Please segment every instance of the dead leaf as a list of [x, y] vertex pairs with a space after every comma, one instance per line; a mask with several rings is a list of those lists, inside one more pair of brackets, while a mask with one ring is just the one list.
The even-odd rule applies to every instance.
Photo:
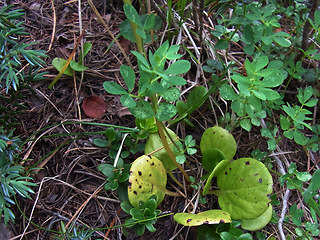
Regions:
[[85, 98], [82, 103], [82, 109], [84, 113], [87, 117], [98, 119], [99, 119], [103, 118], [106, 112], [107, 107], [105, 102], [101, 96], [91, 96], [86, 98]]

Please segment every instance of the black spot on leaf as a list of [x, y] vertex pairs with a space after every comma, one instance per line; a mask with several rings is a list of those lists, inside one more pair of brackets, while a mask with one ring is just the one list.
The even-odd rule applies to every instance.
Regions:
[[187, 223], [191, 222], [193, 220], [191, 219], [187, 219]]
[[258, 182], [259, 180], [259, 183], [262, 183], [262, 178], [259, 178]]
[[229, 174], [227, 173], [229, 172], [225, 172], [225, 175]]
[[202, 223], [204, 224], [209, 224], [209, 221], [205, 221], [205, 222]]
[[140, 171], [138, 171], [139, 176], [142, 176], [142, 172]]
[[246, 165], [250, 165], [250, 161], [246, 161], [245, 165], [246, 163]]
[[136, 195], [137, 195], [137, 192], [135, 191], [132, 192]]

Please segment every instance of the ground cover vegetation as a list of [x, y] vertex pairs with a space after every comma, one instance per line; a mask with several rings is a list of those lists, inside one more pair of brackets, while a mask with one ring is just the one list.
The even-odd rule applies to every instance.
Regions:
[[1, 2], [0, 19], [0, 177], [1, 181], [0, 196], [1, 230], [3, 238], [83, 239], [317, 239], [320, 235], [320, 205], [319, 200], [320, 178], [320, 125], [318, 113], [320, 90], [319, 74], [320, 11], [318, 1], [228, 1], [196, 0], [82, 1], [69, 1]]

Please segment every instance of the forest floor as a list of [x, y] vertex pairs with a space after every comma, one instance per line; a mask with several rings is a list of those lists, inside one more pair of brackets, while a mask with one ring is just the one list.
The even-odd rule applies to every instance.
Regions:
[[[92, 122], [135, 128], [135, 119], [128, 110], [121, 105], [120, 97], [108, 94], [103, 87], [104, 81], [113, 81], [121, 83], [120, 66], [128, 64], [115, 43], [109, 49], [112, 39], [98, 19], [87, 2], [83, 1], [81, 7], [81, 22], [79, 18], [78, 1], [44, 1], [38, 0], [32, 1], [23, 0], [10, 2], [26, 12], [24, 25], [30, 34], [24, 41], [37, 41], [33, 48], [44, 50], [48, 56], [45, 60], [48, 66], [41, 70], [46, 72], [44, 80], [31, 84], [32, 92], [28, 89], [23, 90], [24, 97], [21, 103], [26, 107], [17, 117], [19, 124], [14, 132], [24, 141], [32, 135], [32, 141], [27, 142], [20, 156], [26, 159], [25, 166], [37, 166], [32, 175], [37, 185], [30, 199], [19, 199], [20, 209], [25, 215], [15, 208], [16, 219], [14, 224], [10, 223], [8, 227], [17, 240], [24, 234], [24, 239], [51, 239], [53, 235], [49, 230], [61, 231], [60, 222], [64, 221], [68, 226], [74, 222], [79, 226], [86, 226], [93, 229], [103, 229], [95, 231], [94, 238], [119, 239], [154, 239], [158, 240], [177, 239], [196, 239], [196, 229], [183, 227], [175, 222], [172, 216], [160, 218], [155, 225], [156, 232], [152, 233], [146, 231], [142, 238], [129, 229], [118, 227], [109, 231], [104, 228], [123, 224], [127, 215], [122, 211], [116, 193], [102, 189], [106, 177], [96, 169], [98, 165], [109, 160], [108, 150], [94, 145], [91, 141], [104, 135], [89, 135], [85, 133], [107, 130], [105, 126], [83, 124], [79, 122]], [[77, 73], [74, 79], [64, 74], [51, 90], [47, 88], [59, 72], [52, 66], [52, 60], [56, 57], [67, 59], [71, 53], [81, 34], [83, 32], [83, 42], [92, 42], [92, 48], [86, 57], [84, 64], [88, 67], [83, 76]], [[209, 100], [189, 118], [196, 127], [191, 127], [184, 124], [179, 124], [174, 128], [182, 138], [191, 134], [199, 144], [201, 136], [205, 129], [215, 125], [221, 114], [227, 107], [223, 102], [219, 102], [221, 109], [215, 108]], [[261, 137], [259, 128], [254, 128], [249, 132], [237, 128], [232, 133], [238, 144], [237, 157], [249, 156], [253, 150], [267, 151], [267, 140]], [[94, 3], [111, 31], [116, 37], [119, 33], [119, 25], [125, 19], [121, 1], [94, 1]], [[287, 139], [281, 142], [281, 150], [286, 153], [287, 161], [296, 163], [299, 170], [307, 172], [310, 162], [303, 149]], [[87, 118], [80, 105], [84, 99], [92, 95], [101, 97], [107, 105], [106, 114], [100, 119]], [[167, 196], [159, 207], [161, 211], [181, 212], [189, 202], [182, 197]], [[211, 78], [210, 74], [197, 75], [197, 67], [195, 63], [186, 77], [188, 84], [185, 88], [206, 84]], [[197, 178], [203, 171], [196, 155], [189, 158], [191, 174]], [[199, 203], [198, 209], [205, 210], [218, 207], [216, 196], [208, 196], [206, 204]], [[121, 43], [134, 65], [136, 61], [130, 51], [136, 47], [127, 40], [120, 38]], [[284, 195], [285, 188], [279, 184], [278, 177], [273, 174], [274, 180], [273, 192], [280, 198]], [[280, 240], [276, 223], [267, 225], [264, 231]], [[302, 203], [297, 193], [292, 191], [289, 200], [290, 205]], [[280, 216], [282, 205], [274, 206], [275, 212]], [[127, 161], [133, 161], [140, 153], [128, 156]], [[188, 195], [189, 199], [196, 195], [197, 190], [193, 189]], [[203, 48], [203, 64], [207, 57]], [[235, 45], [233, 51], [237, 53], [239, 46]], [[177, 173], [177, 178], [183, 182], [182, 176]], [[188, 40], [184, 40], [184, 44], [188, 46]], [[127, 236], [123, 235], [124, 231], [129, 232]], [[27, 221], [31, 216], [32, 224]], [[314, 155], [318, 161], [320, 155]]]

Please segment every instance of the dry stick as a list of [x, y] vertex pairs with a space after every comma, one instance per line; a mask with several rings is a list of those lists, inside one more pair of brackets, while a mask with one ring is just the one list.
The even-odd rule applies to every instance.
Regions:
[[113, 226], [114, 226], [116, 219], [116, 218], [120, 213], [122, 211], [121, 207], [117, 212], [115, 217], [114, 218], [107, 231], [104, 237], [106, 239], [108, 239], [108, 235], [109, 235], [111, 231]]
[[[283, 223], [285, 216], [286, 210], [287, 212], [289, 193], [290, 195], [290, 190], [288, 189], [287, 188], [285, 194], [283, 198], [282, 209], [280, 218], [278, 222], [278, 228], [281, 239], [282, 240], [286, 240], [285, 233], [284, 235], [283, 228]], [[287, 174], [283, 166], [282, 162], [278, 156], [276, 155], [274, 151], [272, 151], [273, 157], [275, 160], [280, 173], [283, 175]], [[265, 122], [262, 118], [261, 120], [261, 126], [265, 128], [267, 127]], [[280, 149], [277, 144], [277, 150], [279, 151]]]
[[113, 34], [110, 30], [109, 28], [98, 11], [92, 1], [93, 0], [88, 0], [88, 2], [91, 7], [97, 16], [100, 23], [104, 26], [108, 33], [112, 38], [113, 40], [118, 46], [124, 57], [128, 63], [131, 68], [133, 68], [133, 67], [129, 58], [125, 52], [121, 45]]
[[39, 187], [38, 193], [35, 200], [34, 204], [31, 211], [30, 216], [28, 220], [28, 223], [26, 227], [21, 235], [20, 240], [22, 240], [30, 224], [35, 208], [39, 199], [40, 194], [44, 180], [43, 178], [42, 180]]
[[51, 39], [48, 49], [48, 51], [50, 51], [54, 40], [56, 28], [56, 13], [54, 4], [53, 0], [51, 0], [51, 2], [53, 13], [53, 28], [52, 32]]
[[[81, 71], [81, 76], [80, 80], [79, 89], [77, 89], [76, 79], [75, 75], [75, 71], [73, 71], [74, 87], [74, 89], [76, 97], [76, 101], [79, 118], [80, 122], [82, 120], [81, 115], [80, 105], [79, 100], [79, 94], [83, 80], [84, 76], [84, 71]], [[81, 6], [81, 0], [78, 0], [78, 10], [79, 22], [79, 26], [80, 32], [82, 32], [84, 31], [82, 25], [82, 16], [81, 11], [82, 13]], [[81, 63], [83, 64], [84, 57], [83, 54], [84, 51], [83, 46], [84, 45], [83, 38], [81, 38]]]
[[[295, 63], [299, 61], [303, 57], [305, 49], [306, 50], [307, 50], [309, 46], [309, 37], [311, 28], [311, 24], [310, 23], [307, 19], [303, 29], [302, 39], [301, 44], [301, 48], [303, 51], [299, 50], [299, 53], [295, 56], [294, 61]], [[313, 0], [310, 12], [308, 18], [309, 18], [313, 20], [314, 18], [314, 14], [318, 7], [318, 0]]]

